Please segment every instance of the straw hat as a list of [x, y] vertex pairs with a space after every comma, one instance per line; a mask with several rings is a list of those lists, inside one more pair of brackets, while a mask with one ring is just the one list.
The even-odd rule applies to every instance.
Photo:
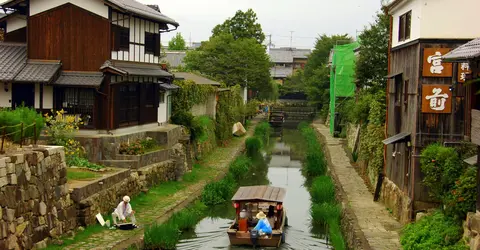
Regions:
[[124, 196], [123, 199], [123, 201], [127, 203], [130, 202], [130, 197], [128, 196]]
[[262, 219], [266, 218], [266, 215], [262, 212], [264, 211], [259, 211], [261, 212], [257, 213], [256, 218], [258, 219]]

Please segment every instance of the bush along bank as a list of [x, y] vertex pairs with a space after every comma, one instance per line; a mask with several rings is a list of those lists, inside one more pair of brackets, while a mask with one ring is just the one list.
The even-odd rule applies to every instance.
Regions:
[[342, 209], [335, 198], [335, 187], [332, 178], [326, 174], [327, 172], [327, 162], [321, 146], [317, 138], [315, 130], [306, 123], [301, 123], [298, 127], [306, 143], [307, 150], [303, 168], [303, 174], [306, 176], [312, 203], [311, 212], [312, 222], [315, 224], [325, 226], [328, 228], [328, 233], [330, 240], [330, 244], [337, 250], [341, 250], [346, 249], [346, 246], [341, 229], [341, 219]]
[[469, 249], [462, 238], [463, 232], [462, 223], [465, 219], [468, 212], [474, 212], [477, 194], [476, 189], [477, 184], [476, 179], [477, 169], [464, 163], [462, 160], [476, 154], [475, 150], [477, 146], [472, 147], [466, 146], [457, 148], [445, 147], [439, 144], [431, 144], [422, 151], [421, 158], [421, 168], [424, 175], [423, 184], [429, 188], [431, 198], [441, 203], [440, 209], [430, 214], [423, 217], [417, 222], [407, 225], [404, 229], [401, 236], [401, 243], [404, 249]]

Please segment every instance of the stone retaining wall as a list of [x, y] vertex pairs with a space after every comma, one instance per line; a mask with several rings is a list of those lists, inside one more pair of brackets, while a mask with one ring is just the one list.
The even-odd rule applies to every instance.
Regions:
[[55, 237], [76, 228], [76, 210], [70, 198], [67, 185], [65, 155], [62, 147], [46, 147], [44, 148], [25, 148], [25, 153], [0, 158], [0, 249], [28, 249], [45, 247], [49, 237]]
[[384, 204], [387, 208], [391, 209], [393, 215], [401, 224], [406, 224], [410, 222], [410, 215], [412, 212], [412, 202], [410, 198], [391, 181], [386, 177], [384, 177], [382, 184], [380, 195], [380, 199]]

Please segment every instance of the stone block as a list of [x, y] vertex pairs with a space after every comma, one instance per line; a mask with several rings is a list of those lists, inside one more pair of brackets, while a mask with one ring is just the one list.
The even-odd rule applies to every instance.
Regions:
[[16, 234], [17, 237], [21, 236], [24, 232], [29, 222], [24, 222], [22, 223], [18, 225], [17, 225], [15, 234]]
[[11, 174], [9, 175], [8, 176], [8, 180], [9, 184], [14, 185], [18, 184], [17, 183], [17, 178], [16, 174]]
[[17, 236], [13, 235], [10, 235], [7, 240], [7, 249], [16, 249], [14, 250], [20, 249], [19, 245], [18, 244], [18, 240]]
[[35, 249], [43, 249], [47, 247], [47, 239], [45, 239], [36, 243], [35, 244]]
[[1, 167], [0, 170], [0, 177], [5, 177], [7, 174], [7, 168], [5, 167]]
[[8, 224], [9, 232], [12, 234], [14, 234], [16, 229], [16, 226], [14, 222], [12, 222]]
[[478, 214], [469, 212], [467, 215], [467, 222], [468, 228], [472, 231], [480, 232], [480, 215]]
[[44, 216], [40, 216], [39, 218], [38, 216], [39, 225], [45, 225], [46, 223], [45, 217]]
[[16, 163], [14, 164], [18, 163], [20, 164], [25, 162], [25, 155], [23, 154], [15, 154], [17, 155], [13, 155], [11, 158], [12, 163]]
[[34, 229], [33, 236], [33, 242], [39, 242], [45, 239], [49, 236], [49, 230], [47, 226], [43, 225]]
[[37, 186], [32, 185], [29, 185], [28, 189], [29, 197], [32, 199], [38, 199], [39, 197], [39, 193], [36, 187]]
[[1, 158], [0, 159], [0, 167], [6, 167], [7, 161], [6, 163], [6, 159], [11, 159], [8, 157], [3, 157]]
[[5, 209], [4, 219], [9, 222], [13, 222], [15, 218], [15, 210], [13, 209]]
[[7, 174], [11, 174], [15, 173], [15, 164], [11, 163], [8, 163], [6, 167], [7, 171]]
[[2, 177], [0, 177], [0, 187], [4, 187], [4, 186], [8, 185], [8, 180], [6, 176]]
[[2, 220], [0, 220], [0, 239], [3, 239], [7, 238], [8, 234], [8, 223]]

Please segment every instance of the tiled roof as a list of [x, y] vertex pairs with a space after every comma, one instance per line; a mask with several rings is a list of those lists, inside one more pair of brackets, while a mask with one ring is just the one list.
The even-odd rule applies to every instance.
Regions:
[[172, 77], [172, 74], [169, 73], [161, 68], [161, 66], [157, 64], [152, 64], [138, 63], [123, 61], [118, 61], [108, 60], [101, 66], [100, 70], [110, 69], [114, 71], [118, 72], [119, 75], [126, 76], [143, 76], [166, 77]]
[[271, 76], [274, 77], [280, 78], [284, 78], [293, 74], [293, 67], [272, 67], [270, 70]]
[[149, 7], [155, 10], [156, 10], [156, 11], [161, 13], [160, 9], [158, 5], [146, 5]]
[[15, 44], [1, 43], [0, 41], [0, 81], [12, 81], [25, 65], [27, 59], [26, 44]]
[[60, 69], [61, 65], [60, 61], [48, 61], [28, 60], [24, 68], [19, 72], [17, 76], [15, 76], [14, 81], [19, 82], [29, 82], [48, 83], [52, 81], [55, 75], [58, 71]]
[[202, 76], [198, 75], [194, 73], [184, 72], [177, 72], [175, 73], [174, 74], [176, 79], [183, 80], [183, 79], [195, 81], [196, 84], [201, 85], [206, 85], [218, 86], [222, 85], [218, 82], [214, 81]]
[[181, 88], [179, 86], [174, 84], [160, 83], [159, 85], [161, 89], [168, 90], [173, 90]]
[[311, 53], [311, 50], [307, 49], [285, 48], [272, 48], [269, 53], [271, 61], [273, 62], [280, 63], [293, 63], [293, 59], [296, 58], [303, 59], [307, 59], [309, 54]]
[[175, 68], [184, 65], [183, 61], [184, 57], [185, 59], [186, 53], [185, 51], [167, 51], [165, 52], [166, 56], [161, 60], [163, 60], [170, 64], [171, 67]]
[[99, 72], [67, 72], [63, 71], [62, 73], [61, 71], [60, 77], [54, 83], [55, 85], [72, 86], [98, 87], [100, 86], [104, 78], [103, 73]]
[[451, 51], [441, 58], [447, 61], [455, 61], [466, 60], [475, 58], [480, 57], [480, 38], [477, 38]]
[[138, 2], [134, 0], [105, 0], [115, 5], [128, 12], [157, 21], [173, 25], [177, 27], [180, 25], [173, 19], [148, 6]]

